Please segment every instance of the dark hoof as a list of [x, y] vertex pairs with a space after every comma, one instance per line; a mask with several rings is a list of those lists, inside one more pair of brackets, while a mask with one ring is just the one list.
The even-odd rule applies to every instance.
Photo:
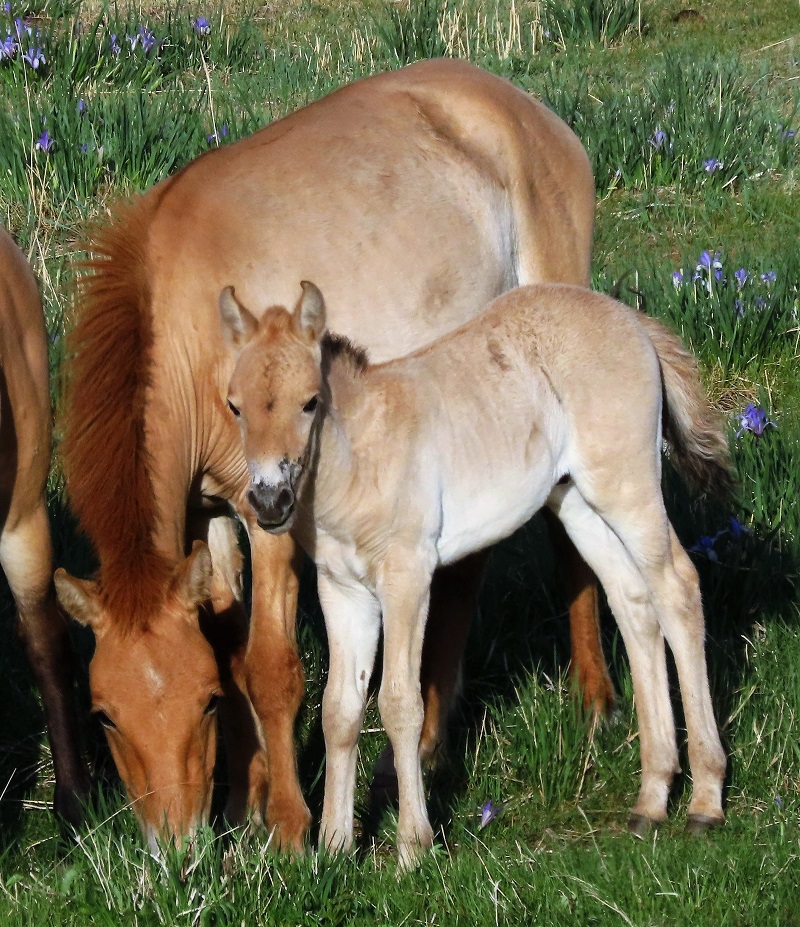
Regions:
[[632, 813], [628, 822], [628, 828], [629, 832], [638, 837], [643, 838], [649, 833], [657, 827], [658, 822], [642, 814], [636, 813]]
[[694, 836], [698, 836], [706, 833], [710, 830], [719, 827], [724, 823], [724, 819], [700, 814], [693, 814], [688, 816], [685, 829], [687, 834]]

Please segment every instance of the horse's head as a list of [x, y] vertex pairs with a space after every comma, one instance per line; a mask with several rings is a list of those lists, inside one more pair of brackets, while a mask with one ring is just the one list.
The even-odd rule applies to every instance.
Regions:
[[212, 566], [208, 546], [195, 541], [193, 551], [166, 580], [166, 596], [147, 622], [132, 623], [117, 613], [99, 583], [74, 578], [59, 568], [54, 577], [58, 597], [65, 610], [81, 623], [92, 628], [97, 643], [90, 667], [92, 710], [105, 729], [109, 747], [151, 850], [156, 853], [161, 840], [184, 840], [209, 819], [217, 738], [216, 710], [222, 691], [215, 654], [199, 627], [199, 608], [210, 597]]
[[325, 307], [321, 292], [312, 284], [304, 281], [302, 295], [292, 314], [282, 307], [267, 308], [260, 321], [238, 302], [230, 286], [220, 294], [220, 311], [225, 337], [237, 360], [228, 391], [228, 404], [240, 425], [251, 478], [248, 499], [263, 529], [278, 534], [289, 530], [293, 521], [296, 497], [311, 454], [313, 428], [322, 399], [321, 339], [325, 329]]

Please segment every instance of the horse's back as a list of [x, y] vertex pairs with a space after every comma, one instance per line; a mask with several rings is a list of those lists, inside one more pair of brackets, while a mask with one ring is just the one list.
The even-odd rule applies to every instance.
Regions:
[[233, 284], [244, 302], [259, 310], [273, 304], [292, 305], [300, 279], [313, 279], [325, 293], [331, 328], [365, 343], [376, 360], [399, 355], [431, 341], [477, 314], [492, 298], [524, 279], [583, 280], [588, 272], [593, 206], [592, 173], [580, 142], [558, 117], [508, 82], [460, 61], [431, 61], [353, 83], [234, 144], [206, 154], [151, 194], [159, 200], [149, 235], [155, 312], [197, 313], [202, 306], [215, 325], [216, 297], [223, 286]]

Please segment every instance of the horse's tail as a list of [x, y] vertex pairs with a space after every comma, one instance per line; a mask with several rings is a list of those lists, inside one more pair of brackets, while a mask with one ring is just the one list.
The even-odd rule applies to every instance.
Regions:
[[678, 469], [700, 489], [721, 496], [728, 494], [735, 484], [730, 452], [721, 417], [708, 400], [701, 383], [695, 359], [676, 336], [657, 320], [640, 314], [639, 319], [643, 325], [657, 353], [660, 362], [665, 400], [663, 418], [664, 437], [669, 447], [669, 457]]

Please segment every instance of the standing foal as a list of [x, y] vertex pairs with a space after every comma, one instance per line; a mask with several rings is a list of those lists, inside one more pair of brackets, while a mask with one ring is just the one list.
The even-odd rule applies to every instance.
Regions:
[[326, 334], [324, 300], [315, 285], [303, 282], [303, 294], [292, 314], [282, 307], [268, 308], [259, 321], [226, 288], [219, 297], [223, 328], [237, 359], [227, 399], [241, 426], [251, 479], [249, 498], [263, 529], [277, 534], [291, 530], [315, 562], [330, 648], [330, 672], [323, 702], [327, 768], [320, 843], [331, 850], [352, 844], [357, 743], [381, 626], [384, 631], [384, 665], [378, 705], [395, 754], [399, 791], [398, 847], [401, 866], [409, 866], [432, 841], [418, 751], [423, 715], [419, 681], [421, 652], [433, 570], [504, 539], [544, 506], [554, 512], [605, 588], [630, 659], [640, 729], [642, 784], [631, 822], [637, 828], [664, 818], [678, 759], [665, 656], [665, 639], [675, 657], [686, 720], [694, 787], [689, 813], [692, 830], [722, 822], [721, 791], [726, 762], [713, 715], [704, 652], [704, 625], [696, 572], [668, 521], [660, 486], [662, 426], [675, 462], [704, 487], [729, 481], [726, 439], [701, 390], [692, 358], [663, 326], [608, 298], [577, 287], [554, 285], [520, 288], [496, 299], [479, 318], [410, 356], [374, 367], [348, 341]]

